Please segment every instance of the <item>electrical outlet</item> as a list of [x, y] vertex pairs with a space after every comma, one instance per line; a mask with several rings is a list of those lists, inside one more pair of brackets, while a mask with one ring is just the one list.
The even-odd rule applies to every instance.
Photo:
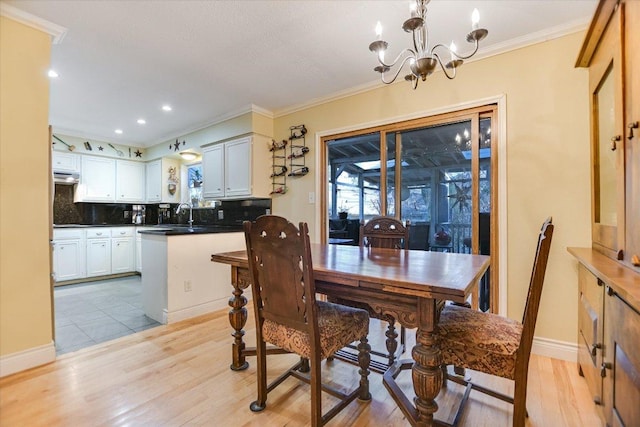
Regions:
[[184, 291], [187, 292], [191, 292], [192, 290], [192, 284], [190, 280], [185, 280], [184, 283]]
[[218, 220], [223, 220], [224, 218], [224, 214], [223, 210], [219, 209], [221, 210], [218, 210]]

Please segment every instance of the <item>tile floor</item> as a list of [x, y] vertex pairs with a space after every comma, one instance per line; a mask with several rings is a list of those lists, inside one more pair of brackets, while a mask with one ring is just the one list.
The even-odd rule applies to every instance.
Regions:
[[60, 355], [157, 326], [161, 324], [145, 315], [142, 309], [141, 292], [141, 279], [139, 275], [129, 277], [62, 286], [54, 288], [55, 322], [56, 341], [55, 339], [56, 354]]

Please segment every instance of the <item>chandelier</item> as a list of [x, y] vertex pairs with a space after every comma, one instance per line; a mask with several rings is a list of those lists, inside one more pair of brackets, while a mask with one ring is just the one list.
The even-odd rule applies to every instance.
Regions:
[[[379, 21], [376, 26], [376, 33], [377, 39], [369, 45], [369, 50], [376, 53], [380, 65], [375, 67], [374, 71], [379, 72], [383, 83], [390, 84], [395, 81], [407, 62], [411, 71], [404, 79], [412, 83], [413, 89], [417, 88], [419, 78], [423, 81], [440, 66], [448, 79], [455, 79], [457, 68], [462, 65], [463, 61], [473, 56], [479, 48], [479, 42], [487, 36], [488, 30], [478, 27], [479, 19], [479, 10], [474, 9], [472, 15], [472, 31], [466, 35], [467, 42], [475, 44], [472, 52], [465, 56], [458, 54], [454, 42], [449, 46], [438, 44], [429, 49], [428, 31], [426, 21], [427, 5], [430, 0], [411, 0], [410, 5], [411, 17], [404, 22], [402, 27], [405, 32], [412, 33], [413, 43], [413, 48], [407, 48], [400, 52], [394, 61], [390, 63], [386, 63], [384, 58], [388, 43], [381, 38], [382, 32], [382, 27]], [[449, 59], [445, 64], [442, 55], [448, 55]], [[389, 80], [384, 79], [388, 72], [393, 77]], [[395, 73], [390, 70], [399, 63]]]

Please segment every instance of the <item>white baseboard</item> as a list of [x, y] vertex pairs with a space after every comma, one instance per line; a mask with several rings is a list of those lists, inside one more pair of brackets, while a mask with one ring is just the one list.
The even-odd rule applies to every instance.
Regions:
[[56, 360], [56, 352], [53, 340], [51, 343], [29, 349], [19, 352], [6, 355], [0, 357], [0, 377], [3, 377], [25, 370], [45, 364], [53, 362]]
[[228, 298], [221, 298], [223, 299], [216, 300], [190, 307], [183, 309], [170, 312], [166, 310], [163, 311], [163, 323], [166, 324], [173, 323], [212, 312], [228, 307]]
[[560, 341], [544, 338], [540, 338], [534, 337], [532, 348], [532, 353], [543, 356], [568, 361], [573, 362], [577, 361], [578, 348], [577, 344]]

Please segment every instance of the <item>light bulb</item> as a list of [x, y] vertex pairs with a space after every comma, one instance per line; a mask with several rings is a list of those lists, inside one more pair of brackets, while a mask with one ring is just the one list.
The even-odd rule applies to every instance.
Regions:
[[451, 59], [452, 61], [455, 60], [455, 54], [457, 50], [457, 48], [454, 42], [452, 41], [449, 48], [451, 53]]
[[473, 12], [472, 13], [472, 30], [474, 30], [478, 29], [479, 19], [480, 19], [479, 14], [479, 12], [477, 8], [474, 8]]
[[375, 28], [375, 32], [378, 39], [381, 39], [382, 33], [382, 26], [380, 22], [381, 21], [378, 21]]
[[412, 17], [412, 18], [417, 16], [417, 5], [416, 1], [412, 0], [409, 5], [410, 11], [410, 17]]

